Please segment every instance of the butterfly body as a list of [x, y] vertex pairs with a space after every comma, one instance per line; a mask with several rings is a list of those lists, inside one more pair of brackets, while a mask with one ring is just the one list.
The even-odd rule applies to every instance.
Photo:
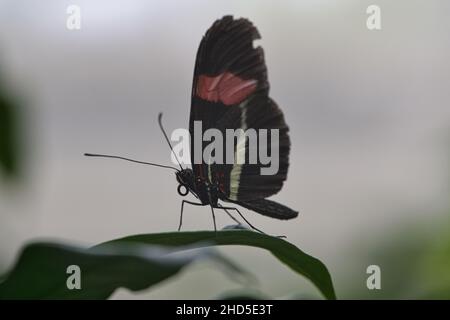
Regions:
[[[226, 202], [234, 203], [263, 215], [278, 219], [285, 220], [293, 218], [297, 216], [299, 213], [277, 202], [266, 199], [258, 199], [251, 201], [234, 201], [226, 197], [226, 196], [220, 189], [218, 184], [210, 184], [208, 181], [196, 178], [192, 169], [187, 168], [181, 170], [176, 173], [177, 182], [179, 183], [178, 192], [181, 196], [185, 196], [189, 193], [193, 194], [201, 203], [204, 206], [208, 205], [214, 208], [221, 208], [219, 204], [219, 200]], [[185, 188], [184, 192], [181, 187]]]
[[[209, 205], [214, 207], [218, 207], [218, 201], [221, 196], [218, 185], [210, 183], [204, 179], [195, 176], [193, 170], [188, 168], [180, 170], [176, 174], [177, 181], [179, 185], [178, 191], [180, 195], [185, 196], [190, 192], [197, 198], [199, 199], [202, 205]], [[184, 187], [185, 191], [183, 192], [180, 187]]]

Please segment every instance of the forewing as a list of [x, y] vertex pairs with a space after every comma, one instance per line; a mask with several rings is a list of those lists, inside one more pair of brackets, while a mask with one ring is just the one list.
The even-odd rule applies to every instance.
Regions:
[[[215, 22], [202, 39], [197, 54], [192, 92], [192, 101], [190, 119], [191, 145], [200, 144], [202, 152], [210, 142], [202, 142], [201, 137], [207, 129], [216, 128], [226, 137], [226, 129], [279, 129], [279, 171], [273, 175], [261, 175], [262, 163], [246, 164], [226, 164], [212, 163], [202, 157], [202, 153], [191, 148], [191, 155], [195, 176], [213, 183], [217, 183], [224, 198], [235, 200], [249, 200], [267, 197], [279, 191], [286, 177], [288, 165], [289, 145], [288, 129], [281, 111], [273, 100], [268, 97], [269, 85], [267, 79], [267, 72], [262, 47], [253, 47], [253, 40], [260, 38], [256, 28], [246, 19], [234, 19], [229, 15]], [[238, 140], [234, 141], [232, 150], [227, 150], [225, 142], [223, 152], [225, 161], [227, 152], [233, 152], [233, 159], [244, 156], [249, 158], [249, 139]], [[195, 121], [201, 121], [201, 131], [194, 131]], [[264, 152], [271, 152], [270, 148]]]

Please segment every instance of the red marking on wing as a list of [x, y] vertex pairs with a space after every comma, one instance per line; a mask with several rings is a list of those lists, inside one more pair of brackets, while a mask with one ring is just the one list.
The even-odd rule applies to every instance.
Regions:
[[202, 180], [206, 179], [205, 178], [203, 173], [202, 166], [201, 164], [196, 164], [198, 173], [199, 173], [199, 178]]
[[257, 80], [252, 79], [246, 80], [240, 78], [228, 72], [225, 72], [217, 76], [211, 77], [204, 75], [200, 75], [198, 78], [196, 90], [196, 95], [205, 100], [213, 102], [218, 102], [220, 101], [226, 105], [234, 105], [239, 103], [252, 94], [256, 88], [257, 84]]
[[225, 177], [223, 172], [216, 172], [216, 178], [219, 183], [218, 188], [219, 186], [219, 190], [223, 193], [225, 193], [224, 178]]

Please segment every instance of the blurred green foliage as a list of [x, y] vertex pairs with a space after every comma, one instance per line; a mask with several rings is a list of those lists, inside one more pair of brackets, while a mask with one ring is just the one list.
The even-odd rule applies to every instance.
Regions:
[[19, 107], [17, 101], [14, 100], [2, 84], [0, 79], [0, 170], [2, 170], [7, 178], [11, 178], [17, 176], [19, 169], [19, 146], [18, 135]]
[[[450, 299], [450, 222], [446, 217], [438, 218], [433, 215], [433, 220], [405, 227], [385, 236], [382, 240], [378, 238], [369, 240], [370, 244], [365, 246], [368, 242], [364, 242], [353, 255], [361, 257], [360, 270], [364, 270], [367, 264], [377, 264], [381, 270], [381, 290], [368, 290], [365, 285], [368, 275], [363, 272], [353, 277], [344, 291], [343, 296], [352, 299]], [[362, 252], [363, 245], [366, 252]]]
[[419, 268], [420, 275], [426, 289], [422, 298], [443, 299], [450, 299], [450, 220], [441, 224], [434, 234], [431, 240], [429, 249], [423, 255]]
[[[177, 274], [183, 269], [194, 262], [207, 259], [219, 264], [231, 274], [247, 276], [249, 274], [223, 256], [212, 250], [203, 249], [183, 255], [172, 255], [173, 251], [161, 247], [130, 243], [124, 244], [117, 243], [99, 248], [87, 249], [67, 245], [52, 243], [32, 243], [24, 248], [15, 266], [4, 281], [0, 283], [0, 299], [106, 299], [118, 288], [126, 288], [133, 291], [143, 290]], [[80, 280], [74, 280], [76, 276]]]

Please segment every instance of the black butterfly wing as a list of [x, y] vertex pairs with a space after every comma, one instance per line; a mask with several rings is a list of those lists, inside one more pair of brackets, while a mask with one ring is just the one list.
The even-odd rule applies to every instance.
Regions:
[[[191, 155], [195, 175], [202, 180], [220, 185], [221, 199], [235, 201], [253, 201], [267, 197], [276, 193], [280, 190], [287, 176], [290, 144], [287, 127], [282, 112], [273, 100], [268, 96], [269, 86], [262, 47], [254, 47], [252, 42], [260, 37], [256, 28], [246, 19], [234, 19], [229, 15], [215, 22], [202, 39], [198, 50], [194, 74], [190, 120], [190, 130], [193, 141], [192, 145], [200, 145], [202, 151], [209, 142], [201, 143], [194, 127], [194, 122], [202, 121], [202, 135], [207, 129], [214, 128], [226, 135], [225, 129], [279, 129], [279, 171], [272, 175], [261, 175], [261, 168], [265, 166], [261, 163], [249, 164], [221, 164], [208, 162], [201, 158], [196, 159], [195, 155], [202, 154], [192, 148]], [[248, 160], [249, 152], [249, 140], [234, 143], [234, 157], [245, 155]]]
[[253, 49], [253, 40], [258, 39], [259, 35], [255, 27], [245, 19], [236, 20], [230, 16], [226, 16], [216, 22], [208, 29], [201, 42], [197, 53], [193, 83], [190, 122], [190, 131], [193, 143], [191, 145], [191, 159], [196, 177], [209, 182], [218, 181], [222, 194], [229, 195], [230, 173], [233, 166], [225, 164], [215, 166], [214, 170], [202, 159], [196, 159], [195, 155], [202, 155], [194, 148], [200, 146], [203, 151], [208, 142], [197, 141], [199, 135], [194, 132], [194, 122], [201, 121], [202, 126], [201, 135], [209, 128], [218, 128], [218, 124], [225, 114], [235, 114], [226, 124], [226, 129], [223, 125], [221, 132], [225, 134], [224, 130], [241, 128], [240, 122], [234, 119], [240, 116], [239, 104], [252, 93], [263, 91], [267, 94], [267, 83], [265, 75], [265, 66], [262, 57], [262, 49]]

